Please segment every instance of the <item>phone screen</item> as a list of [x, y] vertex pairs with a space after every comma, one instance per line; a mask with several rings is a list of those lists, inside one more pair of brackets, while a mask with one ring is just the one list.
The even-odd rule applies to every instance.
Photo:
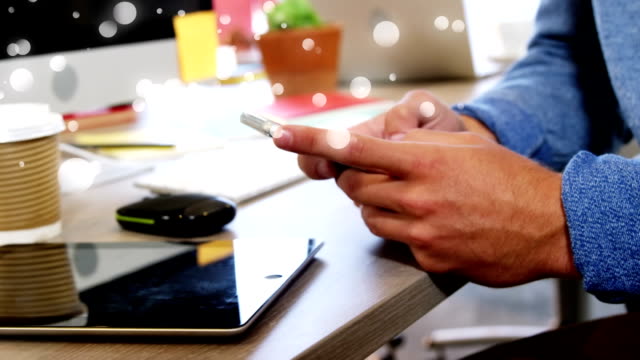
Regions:
[[[309, 261], [322, 245], [313, 239], [251, 239], [221, 240], [199, 244], [157, 242], [92, 244], [68, 244], [68, 251], [74, 279], [79, 298], [85, 309], [81, 314], [65, 320], [52, 323], [34, 323], [21, 327], [25, 329], [50, 329], [70, 327], [89, 329], [124, 329], [119, 334], [127, 334], [126, 329], [209, 329], [222, 335], [236, 333], [253, 321], [262, 310]], [[0, 333], [11, 334], [9, 329], [0, 316]]]

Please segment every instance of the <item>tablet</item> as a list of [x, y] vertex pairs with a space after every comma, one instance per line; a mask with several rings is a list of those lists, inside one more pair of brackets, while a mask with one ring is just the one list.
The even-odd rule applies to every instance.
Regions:
[[[72, 274], [72, 283], [75, 287], [80, 310], [73, 314], [67, 313], [67, 318], [39, 317], [28, 316], [48, 308], [54, 309], [53, 303], [65, 303], [69, 307], [69, 296], [64, 297], [55, 289], [56, 299], [48, 295], [46, 302], [30, 303], [38, 294], [47, 292], [47, 287], [60, 282], [62, 275], [53, 273], [65, 266], [58, 265], [45, 272], [37, 270], [60, 260], [52, 258], [53, 250], [46, 250], [49, 258], [46, 262], [42, 250], [27, 256], [19, 253], [20, 246], [0, 247], [0, 280], [7, 286], [0, 290], [0, 298], [5, 297], [10, 285], [7, 279], [22, 278], [21, 282], [15, 282], [14, 289], [25, 295], [29, 286], [36, 288], [33, 296], [18, 296], [20, 300], [13, 303], [15, 313], [26, 315], [22, 318], [6, 315], [12, 308], [0, 302], [0, 335], [145, 335], [225, 336], [240, 334], [252, 325], [260, 315], [312, 260], [323, 244], [313, 239], [296, 238], [219, 240], [203, 243], [144, 242], [132, 243], [87, 243], [62, 245]], [[31, 276], [25, 277], [26, 272], [12, 275], [8, 269], [18, 269], [15, 261], [30, 262]], [[57, 284], [59, 290], [66, 286]]]

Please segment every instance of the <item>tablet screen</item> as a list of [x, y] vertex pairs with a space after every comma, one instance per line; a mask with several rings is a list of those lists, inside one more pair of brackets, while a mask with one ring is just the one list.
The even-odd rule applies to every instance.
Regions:
[[[164, 242], [89, 244], [68, 244], [68, 255], [79, 300], [83, 310], [70, 318], [48, 323], [31, 323], [19, 326], [25, 329], [81, 328], [88, 329], [120, 329], [119, 334], [127, 334], [127, 329], [147, 329], [151, 335], [154, 329], [168, 331], [172, 329], [200, 329], [215, 334], [233, 334], [244, 330], [264, 308], [305, 265], [321, 246], [316, 240], [298, 239], [250, 239], [222, 240], [199, 244], [168, 243]], [[11, 322], [4, 324], [0, 315], [0, 326], [7, 329]]]

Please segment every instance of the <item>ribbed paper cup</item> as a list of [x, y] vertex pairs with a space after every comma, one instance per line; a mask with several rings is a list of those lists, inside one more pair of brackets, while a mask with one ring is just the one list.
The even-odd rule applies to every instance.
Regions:
[[61, 231], [60, 216], [60, 196], [58, 180], [59, 154], [57, 134], [65, 128], [60, 114], [50, 113], [48, 106], [40, 104], [9, 104], [0, 106], [0, 245], [45, 242], [59, 235]]
[[48, 323], [65, 320], [81, 313], [83, 309], [77, 294], [65, 244], [35, 244], [53, 239], [61, 233], [60, 216], [60, 200], [58, 178], [59, 156], [57, 134], [65, 128], [60, 115], [51, 113], [46, 105], [33, 104], [0, 105], [0, 325], [44, 325]]
[[67, 249], [65, 244], [32, 244], [30, 245], [7, 245], [0, 248], [0, 325], [43, 325], [54, 322], [65, 320], [80, 314], [84, 310], [77, 293], [68, 257]]

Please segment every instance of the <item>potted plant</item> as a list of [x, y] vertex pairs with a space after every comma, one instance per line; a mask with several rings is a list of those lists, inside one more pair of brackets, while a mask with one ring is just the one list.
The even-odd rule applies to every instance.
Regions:
[[266, 13], [269, 26], [269, 31], [261, 35], [257, 42], [261, 52], [264, 67], [276, 95], [290, 95], [323, 92], [330, 92], [336, 90], [341, 30], [339, 25], [323, 23], [308, 0], [282, 0]]

